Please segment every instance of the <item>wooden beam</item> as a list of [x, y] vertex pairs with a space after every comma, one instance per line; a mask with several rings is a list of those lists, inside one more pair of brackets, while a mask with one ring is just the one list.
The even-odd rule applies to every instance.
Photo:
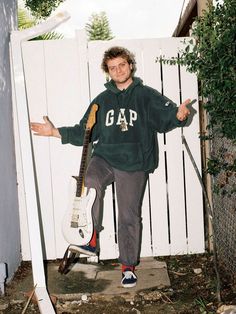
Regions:
[[12, 31], [10, 39], [10, 48], [11, 60], [12, 78], [13, 100], [14, 108], [17, 118], [17, 124], [18, 128], [21, 159], [21, 164], [23, 172], [23, 179], [25, 203], [27, 214], [31, 254], [33, 276], [34, 286], [37, 286], [35, 293], [37, 297], [40, 312], [44, 314], [51, 314], [55, 312], [47, 292], [46, 285], [43, 261], [42, 245], [39, 221], [39, 201], [36, 188], [36, 177], [31, 134], [29, 122], [29, 110], [28, 106], [24, 74], [24, 69], [22, 53], [22, 42], [29, 40], [45, 33], [49, 32], [68, 19], [69, 17], [68, 12], [58, 14], [54, 17], [49, 19], [43, 23], [31, 28], [21, 31]]

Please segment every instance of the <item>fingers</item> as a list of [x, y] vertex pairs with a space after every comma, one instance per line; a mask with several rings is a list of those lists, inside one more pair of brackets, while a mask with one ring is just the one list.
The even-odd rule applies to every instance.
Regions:
[[49, 118], [48, 116], [43, 116], [43, 121], [44, 119], [45, 124], [53, 128], [54, 128], [54, 124], [53, 123]]
[[43, 116], [43, 119], [45, 123], [49, 122], [48, 116]]
[[43, 128], [43, 124], [39, 123], [34, 123], [34, 122], [30, 124], [31, 129], [34, 133], [34, 135], [40, 135], [41, 131], [42, 133]]
[[187, 106], [191, 101], [191, 99], [189, 98], [185, 100], [182, 104], [183, 106]]
[[46, 136], [48, 132], [48, 127], [46, 126], [48, 122], [45, 121], [47, 121], [46, 118], [44, 119], [45, 123], [31, 122], [30, 125], [31, 130], [34, 132], [34, 135], [42, 136]]
[[190, 111], [188, 107], [186, 106], [191, 103], [191, 99], [187, 99], [180, 105], [179, 110], [180, 111], [184, 114], [189, 115], [190, 113]]
[[178, 120], [181, 121], [182, 121], [186, 120], [189, 115], [190, 115], [190, 111], [187, 107], [187, 106], [191, 101], [191, 99], [187, 99], [179, 106], [178, 110], [177, 115], [176, 114]]
[[34, 130], [42, 128], [43, 124], [42, 123], [32, 122], [30, 124], [31, 129]]
[[43, 116], [44, 123], [32, 122], [30, 123], [30, 127], [31, 129], [34, 133], [34, 135], [41, 136], [52, 136], [56, 137], [61, 138], [61, 136], [57, 128], [54, 127], [53, 123], [49, 120], [48, 116]]
[[177, 119], [180, 121], [184, 121], [186, 118], [183, 116], [177, 114]]
[[51, 122], [49, 121], [48, 116], [43, 116], [43, 121], [44, 119], [45, 124], [44, 123], [36, 122], [30, 122], [31, 129], [32, 128], [41, 128], [46, 124]]

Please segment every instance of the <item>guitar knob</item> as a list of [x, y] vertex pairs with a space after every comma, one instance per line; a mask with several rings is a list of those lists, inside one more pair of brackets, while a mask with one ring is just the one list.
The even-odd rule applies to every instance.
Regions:
[[79, 228], [79, 233], [82, 238], [84, 238], [84, 233], [81, 228], [80, 230]]

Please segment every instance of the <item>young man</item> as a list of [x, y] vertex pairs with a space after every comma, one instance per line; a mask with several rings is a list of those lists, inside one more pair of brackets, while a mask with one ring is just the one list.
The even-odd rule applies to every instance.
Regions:
[[78, 247], [79, 251], [89, 255], [95, 255], [97, 234], [102, 230], [100, 215], [100, 206], [105, 187], [116, 181], [116, 193], [118, 205], [118, 228], [119, 260], [122, 265], [122, 279], [121, 284], [125, 287], [135, 287], [137, 280], [135, 273], [135, 267], [139, 262], [139, 257], [141, 241], [141, 203], [146, 184], [147, 174], [154, 171], [158, 164], [158, 157], [156, 132], [167, 132], [177, 127], [183, 126], [190, 112], [187, 106], [190, 102], [189, 98], [178, 107], [170, 100], [152, 88], [143, 85], [141, 79], [134, 77], [136, 66], [133, 54], [123, 47], [112, 47], [103, 54], [102, 69], [110, 75], [111, 80], [105, 84], [106, 90], [99, 94], [92, 102], [80, 123], [72, 127], [63, 127], [57, 128], [44, 116], [45, 123], [31, 123], [31, 127], [36, 135], [60, 137], [63, 144], [70, 143], [74, 145], [83, 145], [84, 127], [92, 104], [96, 103], [99, 107], [97, 114], [96, 123], [92, 131], [92, 142], [96, 142], [93, 147], [92, 157], [86, 173], [85, 184], [87, 188], [95, 188], [97, 193], [95, 202], [92, 210], [94, 227], [95, 231], [89, 245]]

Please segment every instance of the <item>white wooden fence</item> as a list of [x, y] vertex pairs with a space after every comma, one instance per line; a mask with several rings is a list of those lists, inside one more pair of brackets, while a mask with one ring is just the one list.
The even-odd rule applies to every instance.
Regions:
[[[96, 41], [87, 43], [84, 32], [77, 32], [75, 39], [68, 39], [49, 41], [30, 41], [22, 43], [23, 61], [29, 111], [31, 121], [42, 121], [42, 115], [48, 115], [56, 126], [74, 125], [79, 122], [91, 100], [104, 89], [105, 76], [100, 68], [103, 52], [109, 47], [115, 45], [124, 46], [135, 53], [138, 69], [136, 75], [142, 78], [145, 84], [152, 86], [163, 93], [177, 103], [187, 98], [198, 99], [197, 92], [197, 81], [195, 76], [176, 66], [161, 65], [155, 61], [158, 56], [163, 55], [169, 57], [177, 55], [182, 40], [177, 38], [159, 39]], [[182, 131], [185, 136], [199, 169], [201, 169], [199, 133], [199, 118], [197, 113], [189, 127], [175, 130], [165, 135], [158, 134], [159, 141], [160, 157], [159, 168], [150, 176], [142, 207], [143, 229], [141, 256], [156, 256], [198, 253], [204, 252], [204, 225], [202, 191], [190, 160], [182, 144], [181, 137]], [[61, 222], [65, 211], [72, 207], [75, 185], [71, 175], [78, 175], [82, 148], [69, 145], [62, 145], [58, 139], [33, 136], [33, 142], [37, 181], [40, 204], [39, 203], [44, 259], [52, 259], [61, 258], [68, 244], [64, 240], [61, 230]], [[114, 211], [111, 185], [107, 190], [104, 203], [104, 212], [103, 225], [105, 229], [100, 233], [101, 259], [109, 259], [118, 257], [118, 248], [115, 240]], [[24, 199], [24, 182], [28, 176], [22, 172], [20, 155], [18, 150], [17, 160], [21, 229], [22, 256], [24, 261], [31, 259], [26, 210]], [[17, 116], [15, 116], [15, 123], [16, 151], [19, 149], [19, 138], [17, 126]], [[193, 107], [198, 110], [197, 102]]]

